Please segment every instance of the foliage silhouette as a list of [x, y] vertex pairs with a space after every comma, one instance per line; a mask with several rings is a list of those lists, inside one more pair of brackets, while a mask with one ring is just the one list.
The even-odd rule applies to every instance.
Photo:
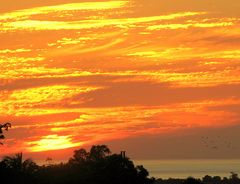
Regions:
[[31, 183], [38, 184], [149, 184], [153, 183], [153, 180], [148, 178], [148, 171], [142, 166], [137, 166], [135, 167], [133, 162], [128, 158], [124, 157], [120, 154], [112, 154], [109, 148], [105, 145], [95, 145], [91, 147], [90, 151], [83, 149], [75, 150], [73, 156], [67, 163], [53, 164], [49, 165], [37, 166], [31, 159], [23, 160], [21, 153], [15, 155], [11, 157], [5, 157], [0, 163], [0, 178], [7, 178], [7, 181], [3, 182], [6, 183], [13, 184], [21, 182], [25, 184]]
[[22, 153], [19, 153], [15, 155], [10, 157], [11, 156], [6, 156], [0, 163], [0, 177], [3, 178], [7, 178], [7, 181], [3, 182], [6, 183], [12, 184], [17, 183], [29, 183], [33, 182], [33, 178], [34, 174], [38, 171], [38, 167], [36, 163], [35, 163], [30, 159], [23, 160], [23, 158]]
[[[7, 131], [8, 131], [9, 128], [11, 128], [11, 123], [3, 123], [5, 124], [0, 124], [0, 140], [5, 138], [5, 136], [3, 134], [3, 129]], [[1, 141], [0, 144], [3, 144]]]
[[152, 184], [240, 184], [240, 180], [237, 174], [235, 173], [231, 173], [231, 175], [228, 179], [227, 177], [222, 178], [219, 176], [211, 176], [207, 175], [205, 176], [201, 179], [197, 179], [190, 177], [186, 179], [173, 179], [171, 178], [163, 180], [164, 179], [158, 179]]
[[183, 183], [184, 184], [200, 184], [203, 183], [199, 180], [192, 177], [188, 177]]
[[208, 175], [202, 178], [202, 180], [190, 177], [186, 179], [159, 179], [149, 178], [149, 172], [142, 166], [135, 166], [133, 162], [123, 154], [112, 154], [109, 148], [105, 145], [95, 145], [88, 151], [84, 149], [75, 150], [73, 155], [67, 163], [54, 164], [50, 164], [39, 166], [30, 159], [24, 160], [22, 153], [20, 153], [10, 157], [9, 156], [5, 157], [0, 162], [0, 183], [9, 184], [240, 184], [240, 180], [237, 174], [232, 172], [230, 178], [215, 176], [213, 177]]
[[23, 156], [22, 153], [19, 153], [11, 157], [9, 156], [4, 157], [3, 161], [1, 161], [5, 164], [6, 168], [8, 168], [14, 170], [16, 172], [32, 173], [36, 172], [37, 168], [37, 164], [35, 163], [30, 159], [23, 160]]

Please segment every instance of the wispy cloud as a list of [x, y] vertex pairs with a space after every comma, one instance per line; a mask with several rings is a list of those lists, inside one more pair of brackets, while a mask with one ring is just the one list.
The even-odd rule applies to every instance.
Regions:
[[191, 23], [181, 24], [168, 24], [156, 25], [150, 26], [146, 29], [150, 30], [154, 30], [169, 29], [182, 29], [195, 28], [193, 27], [200, 28], [207, 28], [220, 27], [231, 26], [235, 24], [231, 22], [217, 22], [215, 23], [193, 23], [189, 24]]
[[0, 54], [6, 54], [17, 53], [30, 52], [31, 50], [32, 49], [19, 48], [21, 49], [17, 49], [13, 50], [9, 49], [0, 50]]
[[[221, 9], [213, 12], [210, 8], [197, 8], [190, 3], [186, 7], [178, 4], [174, 10], [159, 11], [155, 10], [161, 3], [157, 1], [112, 1], [92, 2], [85, 2], [34, 7], [0, 14], [0, 36], [1, 40], [0, 53], [0, 117], [2, 121], [13, 121], [14, 125], [8, 136], [9, 152], [18, 152], [17, 148], [31, 152], [39, 152], [43, 150], [63, 149], [103, 141], [153, 134], [165, 134], [196, 127], [231, 126], [240, 122], [238, 107], [240, 103], [239, 88], [240, 81], [239, 77], [240, 69], [239, 63], [240, 55], [239, 18], [231, 14], [223, 13]], [[8, 152], [5, 147], [1, 153]]]
[[106, 10], [110, 10], [118, 8], [122, 8], [126, 6], [129, 2], [129, 1], [105, 1], [101, 2], [87, 2], [79, 3], [63, 4], [52, 6], [46, 6], [34, 8], [20, 10], [0, 15], [0, 20], [4, 21], [11, 20], [22, 20], [27, 19], [34, 15], [40, 15], [52, 13], [57, 13], [61, 12], [61, 13], [65, 12], [78, 11], [93, 11]]
[[123, 26], [130, 26], [130, 27], [136, 24], [146, 23], [150, 22], [167, 20], [171, 20], [184, 17], [200, 15], [205, 14], [205, 12], [183, 12], [181, 13], [177, 13], [166, 15], [159, 16], [143, 17], [130, 18], [114, 19], [103, 19], [72, 21], [59, 21], [37, 20], [32, 20], [30, 19], [21, 21], [17, 21], [7, 22], [2, 24], [2, 30], [4, 31], [19, 30], [70, 30], [93, 29], [100, 28], [108, 26], [122, 27]]

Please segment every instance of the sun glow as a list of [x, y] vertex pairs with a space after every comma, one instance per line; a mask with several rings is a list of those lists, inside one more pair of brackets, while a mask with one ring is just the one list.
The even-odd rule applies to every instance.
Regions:
[[[20, 3], [16, 0], [1, 2], [0, 18], [0, 121], [13, 121], [13, 127], [8, 136], [10, 143], [8, 149], [2, 149], [0, 155], [8, 152], [16, 152], [16, 148], [33, 152], [62, 149], [89, 144], [143, 135], [158, 135], [190, 128], [228, 126], [239, 124], [240, 86], [240, 39], [239, 35], [240, 29], [239, 8], [234, 11], [233, 3], [223, 3], [216, 0], [212, 1], [208, 7], [204, 1], [194, 1], [186, 0], [187, 4], [177, 0], [168, 1], [146, 0], [103, 0], [99, 1], [95, 0], [27, 1]], [[240, 0], [232, 0], [237, 4]]]
[[77, 142], [79, 143], [74, 143], [72, 142], [72, 138], [69, 136], [59, 136], [55, 134], [53, 135], [43, 136], [40, 140], [36, 141], [29, 142], [27, 143], [29, 147], [30, 151], [35, 152], [47, 151], [52, 150], [64, 149], [79, 146], [83, 144], [84, 143]]

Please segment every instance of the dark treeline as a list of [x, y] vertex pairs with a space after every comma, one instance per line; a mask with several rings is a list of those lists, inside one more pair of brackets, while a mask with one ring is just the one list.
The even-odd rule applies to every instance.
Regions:
[[119, 154], [112, 154], [107, 146], [103, 145], [92, 146], [89, 152], [84, 149], [80, 149], [75, 151], [73, 157], [69, 159], [68, 163], [53, 164], [49, 164], [41, 166], [38, 165], [30, 159], [24, 160], [22, 154], [17, 154], [11, 157], [4, 157], [0, 163], [0, 183], [8, 184], [79, 184], [149, 184], [153, 183], [153, 179], [148, 178], [148, 171], [142, 166], [134, 166], [134, 164], [129, 158], [125, 157], [125, 153]]
[[205, 176], [201, 179], [197, 179], [190, 177], [186, 179], [176, 179], [172, 178], [166, 179], [159, 179], [155, 180], [154, 184], [240, 184], [240, 180], [237, 174], [235, 173], [231, 173], [231, 176], [229, 178], [225, 177], [221, 178], [220, 176], [211, 176], [207, 175]]
[[125, 156], [125, 152], [118, 154], [112, 154], [106, 145], [97, 145], [91, 147], [90, 151], [86, 151], [85, 149], [81, 149], [74, 151], [73, 157], [66, 163], [55, 164], [51, 164], [51, 158], [46, 159], [50, 163], [40, 166], [38, 165], [30, 159], [24, 160], [22, 154], [20, 153], [10, 157], [8, 156], [4, 157], [0, 162], [0, 184], [73, 184], [240, 184], [240, 180], [237, 174], [233, 173], [229, 178], [225, 178], [206, 176], [201, 180], [192, 178], [182, 179], [165, 179], [167, 180], [159, 179], [149, 178], [149, 172], [142, 166], [134, 166], [134, 163], [130, 159]]

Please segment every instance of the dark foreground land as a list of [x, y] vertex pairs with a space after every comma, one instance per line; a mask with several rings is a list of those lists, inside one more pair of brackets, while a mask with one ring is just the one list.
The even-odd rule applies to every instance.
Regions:
[[222, 178], [218, 176], [206, 176], [201, 179], [197, 179], [190, 177], [186, 179], [176, 179], [170, 178], [165, 180], [161, 179], [157, 179], [152, 183], [155, 184], [240, 184], [240, 179], [239, 179], [237, 174], [233, 173], [232, 174], [229, 178], [223, 177], [225, 178]]
[[149, 178], [149, 172], [142, 166], [135, 166], [133, 162], [130, 159], [126, 157], [124, 151], [120, 154], [112, 154], [107, 146], [103, 145], [92, 146], [89, 152], [84, 149], [75, 150], [73, 156], [67, 163], [53, 164], [52, 165], [50, 157], [48, 160], [48, 164], [41, 166], [38, 165], [30, 159], [23, 160], [21, 153], [11, 157], [4, 157], [0, 163], [0, 184], [201, 184], [240, 184], [240, 180], [237, 174], [233, 173], [229, 178], [225, 178], [205, 176], [202, 180], [192, 178], [182, 179], [169, 179], [165, 180], [152, 178]]

